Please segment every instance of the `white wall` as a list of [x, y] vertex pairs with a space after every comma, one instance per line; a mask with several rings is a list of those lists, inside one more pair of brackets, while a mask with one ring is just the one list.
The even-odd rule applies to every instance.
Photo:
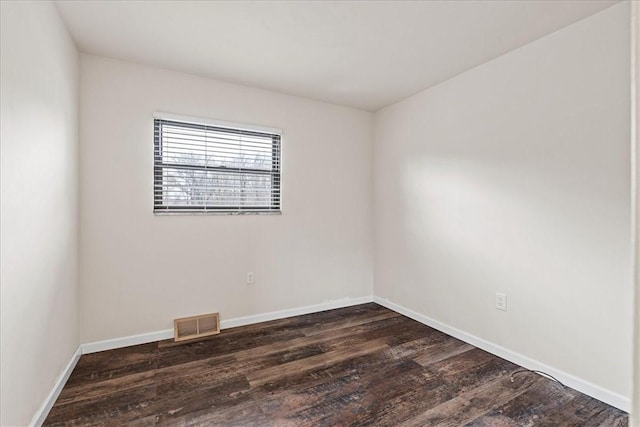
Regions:
[[635, 183], [635, 194], [633, 198], [635, 214], [634, 230], [635, 234], [634, 239], [635, 247], [634, 257], [635, 291], [634, 349], [634, 385], [632, 415], [629, 426], [640, 426], [640, 169], [640, 63], [640, 4], [632, 2], [632, 27], [633, 83], [632, 101], [633, 105], [631, 117], [634, 140], [632, 142], [635, 153], [634, 165]]
[[[431, 318], [629, 398], [631, 394], [632, 300], [630, 234], [629, 3], [622, 3], [378, 112], [375, 116], [374, 180], [375, 294]], [[508, 312], [494, 309], [495, 292], [508, 293]]]
[[2, 2], [0, 7], [1, 23], [1, 135], [0, 139], [1, 173], [1, 375], [1, 426], [26, 425], [39, 408], [78, 346], [77, 303], [77, 129], [78, 57], [75, 47], [52, 4], [48, 2]]
[[[333, 300], [371, 295], [373, 283], [371, 199], [372, 114], [357, 110], [94, 56], [81, 55], [81, 225], [80, 230], [81, 334], [83, 343], [172, 328], [172, 318], [217, 310], [224, 319], [316, 304]], [[154, 216], [152, 212], [153, 196], [153, 111], [158, 111], [273, 127], [283, 129], [282, 216]], [[245, 285], [247, 271], [255, 272], [255, 285]]]

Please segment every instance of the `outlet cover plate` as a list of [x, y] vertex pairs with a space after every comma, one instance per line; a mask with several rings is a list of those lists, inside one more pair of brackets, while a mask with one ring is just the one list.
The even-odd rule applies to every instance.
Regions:
[[506, 311], [507, 311], [507, 295], [503, 293], [496, 293], [495, 300], [495, 308], [499, 310]]

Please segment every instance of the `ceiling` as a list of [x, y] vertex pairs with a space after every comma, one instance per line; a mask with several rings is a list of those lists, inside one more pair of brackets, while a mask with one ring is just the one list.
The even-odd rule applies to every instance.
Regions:
[[313, 2], [273, 1], [79, 1], [56, 1], [59, 10], [79, 48], [83, 52], [127, 60], [372, 111], [393, 103], [608, 7], [618, 2], [593, 0], [519, 1], [319, 1]]

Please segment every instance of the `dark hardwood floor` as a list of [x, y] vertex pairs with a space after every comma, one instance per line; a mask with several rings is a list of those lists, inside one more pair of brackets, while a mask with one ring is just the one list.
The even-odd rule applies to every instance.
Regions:
[[44, 424], [52, 425], [291, 426], [464, 426], [626, 426], [628, 422], [624, 412], [533, 373], [520, 373], [512, 383], [509, 376], [518, 366], [373, 303], [225, 330], [211, 339], [179, 345], [166, 341], [83, 355]]

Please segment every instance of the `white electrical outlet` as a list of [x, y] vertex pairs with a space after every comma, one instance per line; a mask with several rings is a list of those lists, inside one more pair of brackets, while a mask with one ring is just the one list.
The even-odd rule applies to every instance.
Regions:
[[254, 274], [253, 272], [247, 272], [246, 279], [246, 283], [249, 284], [253, 284], [255, 283], [255, 279]]
[[495, 308], [499, 310], [506, 311], [507, 311], [507, 295], [503, 293], [496, 293], [495, 298]]

